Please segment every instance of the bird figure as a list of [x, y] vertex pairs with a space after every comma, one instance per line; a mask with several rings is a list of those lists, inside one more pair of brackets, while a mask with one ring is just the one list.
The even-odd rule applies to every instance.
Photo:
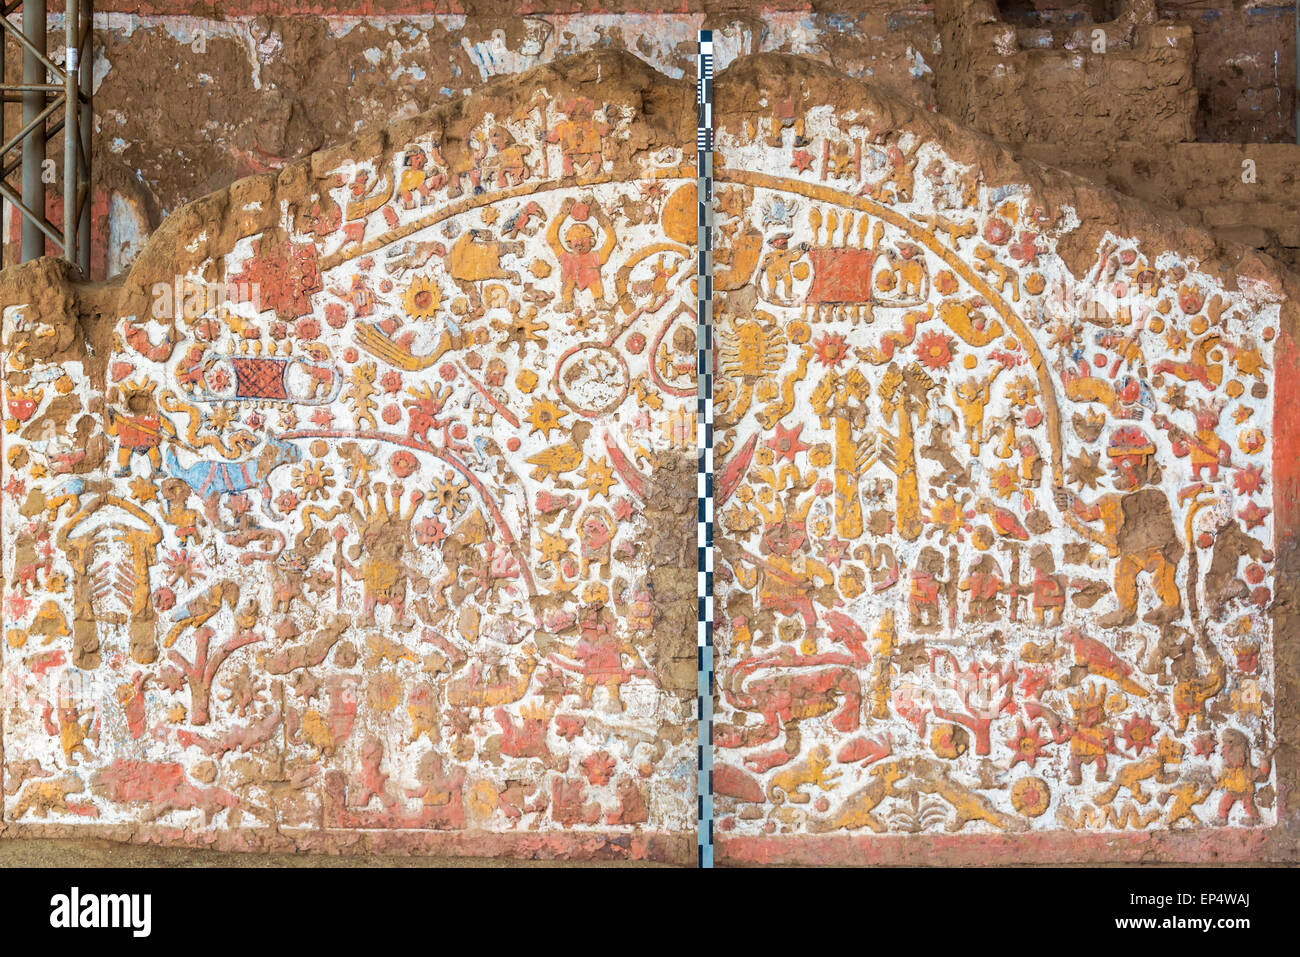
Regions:
[[1011, 538], [1021, 541], [1027, 541], [1030, 537], [1028, 532], [1014, 514], [1010, 510], [995, 505], [987, 499], [983, 499], [975, 506], [979, 512], [988, 516], [992, 522], [994, 530], [1000, 537]]
[[569, 439], [547, 448], [526, 459], [527, 463], [536, 466], [529, 475], [535, 481], [543, 481], [552, 477], [559, 480], [564, 473], [573, 471], [581, 465], [584, 457], [583, 445], [590, 433], [591, 423], [584, 421], [579, 421], [573, 425]]
[[1110, 648], [1099, 640], [1085, 636], [1079, 628], [1070, 625], [1062, 633], [1062, 637], [1072, 646], [1075, 656], [1075, 669], [1117, 682], [1124, 691], [1143, 697], [1149, 696], [1150, 691], [1133, 679], [1134, 666], [1123, 660]]

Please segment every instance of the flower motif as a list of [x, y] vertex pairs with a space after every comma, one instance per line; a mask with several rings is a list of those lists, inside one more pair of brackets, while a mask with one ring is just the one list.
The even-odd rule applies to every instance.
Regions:
[[467, 482], [458, 482], [454, 474], [449, 472], [444, 479], [436, 483], [430, 496], [435, 514], [445, 514], [449, 521], [453, 519], [468, 506]]
[[161, 587], [154, 591], [152, 597], [153, 605], [157, 611], [162, 612], [168, 611], [176, 605], [176, 597], [174, 593], [170, 588], [165, 587]]
[[1037, 760], [1044, 752], [1048, 740], [1040, 737], [1037, 722], [1027, 729], [1022, 720], [1018, 725], [1017, 733], [1010, 738], [1007, 742], [1014, 752], [1009, 767], [1015, 767], [1017, 763], [1023, 761], [1033, 768]]
[[1018, 473], [1011, 466], [1003, 465], [993, 471], [990, 476], [992, 489], [999, 499], [1010, 499], [1020, 489], [1020, 481]]
[[405, 479], [414, 473], [419, 468], [419, 462], [415, 455], [408, 451], [402, 450], [395, 453], [390, 460], [390, 469], [397, 477]]
[[607, 752], [602, 750], [594, 753], [581, 761], [580, 766], [584, 775], [591, 784], [597, 786], [607, 784], [611, 779], [617, 763]]
[[572, 742], [575, 737], [581, 734], [585, 726], [585, 718], [574, 715], [557, 715], [555, 719], [556, 733], [566, 741]]
[[1045, 813], [1050, 803], [1051, 798], [1050, 789], [1046, 781], [1037, 777], [1029, 777], [1019, 780], [1011, 789], [1012, 805], [1018, 813], [1031, 818], [1038, 817]]
[[1145, 715], [1139, 715], [1126, 722], [1123, 728], [1123, 734], [1126, 748], [1131, 749], [1137, 754], [1141, 754], [1147, 747], [1152, 746], [1156, 728]]
[[302, 500], [312, 501], [328, 497], [334, 484], [333, 469], [319, 462], [310, 462], [294, 471], [292, 480]]
[[417, 544], [424, 546], [438, 546], [446, 537], [446, 530], [444, 524], [434, 519], [426, 518], [417, 523], [414, 530], [414, 537]]

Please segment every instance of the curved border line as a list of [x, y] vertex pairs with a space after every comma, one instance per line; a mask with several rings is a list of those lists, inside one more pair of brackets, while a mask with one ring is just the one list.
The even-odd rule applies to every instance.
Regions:
[[938, 241], [928, 230], [895, 210], [864, 197], [851, 195], [832, 188], [745, 170], [722, 168], [714, 174], [718, 182], [735, 182], [760, 188], [796, 193], [818, 201], [856, 209], [877, 217], [905, 232], [940, 258], [986, 299], [1029, 353], [1030, 360], [1036, 371], [1041, 392], [1047, 407], [1047, 420], [1052, 448], [1052, 470], [1055, 487], [1063, 487], [1062, 447], [1060, 411], [1053, 382], [1048, 373], [1045, 358], [1023, 321], [997, 292], [955, 252]]

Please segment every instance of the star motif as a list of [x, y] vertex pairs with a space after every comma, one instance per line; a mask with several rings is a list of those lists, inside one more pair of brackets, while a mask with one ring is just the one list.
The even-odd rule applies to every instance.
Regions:
[[836, 537], [825, 541], [824, 557], [825, 563], [831, 567], [838, 567], [848, 554], [849, 544]]
[[1252, 500], [1248, 502], [1245, 509], [1238, 513], [1239, 517], [1245, 521], [1247, 530], [1262, 525], [1265, 519], [1271, 511], [1271, 509], [1261, 508]]
[[1262, 370], [1268, 367], [1258, 349], [1252, 346], [1241, 346], [1236, 349], [1232, 357], [1239, 374], [1253, 376], [1260, 379], [1264, 378]]
[[550, 434], [553, 430], [562, 429], [561, 420], [569, 415], [568, 411], [560, 409], [555, 403], [545, 399], [538, 399], [533, 402], [529, 415], [528, 420], [531, 425], [530, 435], [541, 432], [544, 438], [549, 441]]
[[148, 503], [156, 499], [157, 489], [153, 482], [146, 478], [137, 476], [130, 482], [132, 498], [138, 502], [142, 503]]
[[1014, 753], [1009, 767], [1014, 768], [1018, 762], [1023, 761], [1033, 768], [1038, 757], [1042, 756], [1047, 739], [1040, 737], [1037, 723], [1027, 729], [1023, 722], [1018, 722], [1018, 732], [1006, 741]]
[[24, 619], [32, 607], [32, 602], [24, 595], [16, 593], [8, 596], [5, 603], [7, 607], [8, 615], [11, 619]]
[[777, 458], [783, 458], [792, 463], [799, 452], [808, 450], [810, 446], [800, 441], [800, 436], [804, 423], [800, 424], [792, 429], [787, 429], [778, 424], [776, 428], [776, 436], [764, 443], [765, 447], [773, 449], [777, 454]]
[[799, 149], [792, 152], [792, 161], [791, 166], [799, 172], [805, 172], [811, 167], [813, 160], [812, 156], [807, 150]]
[[585, 468], [581, 474], [585, 480], [583, 487], [588, 493], [589, 500], [593, 500], [598, 493], [608, 498], [609, 489], [616, 484], [613, 478], [613, 470], [606, 459], [602, 458], [598, 460], [588, 457]]
[[563, 558], [571, 554], [571, 549], [569, 544], [562, 535], [542, 531], [538, 550], [542, 557], [542, 564], [556, 564]]

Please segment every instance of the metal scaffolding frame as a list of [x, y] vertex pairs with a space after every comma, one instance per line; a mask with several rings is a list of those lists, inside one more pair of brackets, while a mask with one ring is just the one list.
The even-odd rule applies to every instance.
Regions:
[[[12, 205], [21, 218], [21, 262], [43, 256], [47, 239], [56, 245], [64, 259], [77, 264], [85, 276], [89, 274], [90, 248], [93, 10], [92, 0], [64, 0], [64, 66], [57, 65], [47, 54], [47, 1], [41, 0], [0, 0], [0, 197]], [[47, 185], [44, 178], [47, 142], [61, 133], [64, 142], [61, 168], [63, 229], [56, 228], [45, 216]], [[22, 82], [8, 83], [7, 42], [12, 37], [22, 48]], [[3, 104], [22, 103], [21, 129], [6, 138]], [[20, 190], [8, 182], [15, 172], [20, 173]], [[10, 19], [15, 13], [21, 17], [21, 28]]]

